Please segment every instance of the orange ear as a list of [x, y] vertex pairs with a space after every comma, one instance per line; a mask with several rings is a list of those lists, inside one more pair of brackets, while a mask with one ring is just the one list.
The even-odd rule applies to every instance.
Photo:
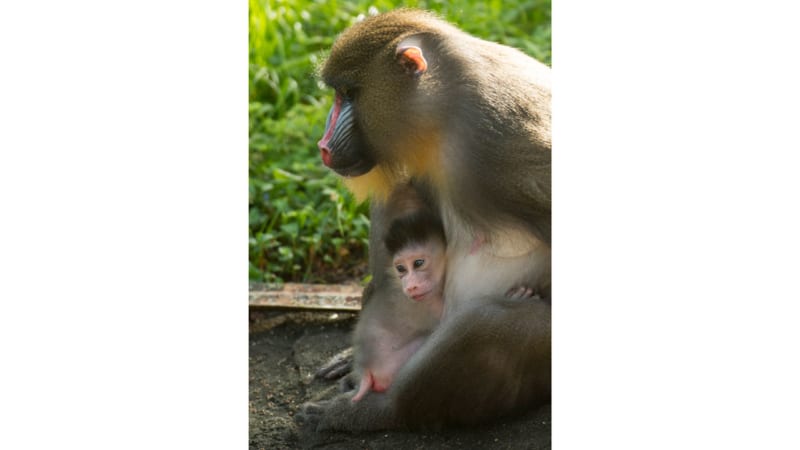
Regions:
[[422, 50], [416, 46], [406, 46], [402, 47], [398, 47], [396, 54], [399, 62], [406, 70], [409, 75], [413, 75], [415, 78], [421, 76], [427, 69], [427, 62], [423, 55]]

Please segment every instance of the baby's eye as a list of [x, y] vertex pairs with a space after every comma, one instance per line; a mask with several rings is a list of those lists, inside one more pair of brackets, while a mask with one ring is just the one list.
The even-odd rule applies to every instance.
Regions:
[[402, 274], [406, 272], [406, 268], [405, 267], [401, 265], [397, 265], [396, 268], [396, 269], [399, 274]]
[[425, 262], [424, 259], [418, 259], [413, 262], [414, 268], [418, 268], [422, 266], [424, 263]]

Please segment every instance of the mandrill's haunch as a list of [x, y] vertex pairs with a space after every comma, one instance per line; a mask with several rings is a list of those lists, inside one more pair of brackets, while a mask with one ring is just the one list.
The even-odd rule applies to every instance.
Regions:
[[[372, 429], [478, 423], [517, 413], [550, 400], [550, 235], [551, 212], [550, 68], [514, 49], [478, 39], [429, 14], [413, 10], [401, 10], [365, 19], [338, 37], [320, 75], [337, 93], [319, 147], [324, 164], [345, 177], [349, 187], [359, 195], [371, 195], [370, 269], [374, 279], [365, 291], [363, 317], [354, 336], [356, 374], [363, 373], [365, 339], [376, 316], [400, 327], [423, 316], [401, 302], [409, 302], [390, 271], [392, 259], [382, 242], [390, 223], [403, 207], [392, 200], [392, 192], [414, 182], [427, 206], [435, 209], [442, 220], [447, 244], [443, 315], [439, 324], [398, 372], [385, 392], [369, 392], [354, 403], [349, 391], [329, 401], [304, 405], [300, 418], [318, 429]], [[505, 295], [512, 286], [524, 286], [525, 295]], [[404, 305], [400, 313], [387, 303]]]

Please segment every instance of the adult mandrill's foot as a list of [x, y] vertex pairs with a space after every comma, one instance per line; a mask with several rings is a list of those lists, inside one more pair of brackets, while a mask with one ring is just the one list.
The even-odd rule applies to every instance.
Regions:
[[389, 429], [398, 427], [387, 404], [388, 398], [382, 393], [370, 392], [358, 402], [352, 402], [353, 393], [342, 394], [330, 400], [325, 401], [309, 402], [303, 404], [295, 418], [298, 424], [304, 429], [318, 432], [337, 430], [348, 431]]
[[316, 402], [308, 402], [303, 404], [295, 416], [295, 421], [303, 428], [313, 431], [318, 431], [319, 424], [323, 417], [327, 405], [331, 401], [320, 401]]
[[308, 402], [302, 405], [299, 412], [295, 417], [299, 425], [307, 430], [316, 432], [340, 430], [350, 430], [362, 428], [355, 426], [353, 418], [355, 411], [349, 406], [352, 402], [349, 395], [341, 395], [333, 399], [324, 401]]

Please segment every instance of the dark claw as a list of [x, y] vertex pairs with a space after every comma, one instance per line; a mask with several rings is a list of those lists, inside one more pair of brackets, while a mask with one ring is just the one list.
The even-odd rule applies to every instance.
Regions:
[[344, 350], [335, 355], [326, 363], [315, 372], [315, 377], [330, 380], [338, 379], [350, 372], [352, 368], [353, 356], [353, 348], [351, 347]]

